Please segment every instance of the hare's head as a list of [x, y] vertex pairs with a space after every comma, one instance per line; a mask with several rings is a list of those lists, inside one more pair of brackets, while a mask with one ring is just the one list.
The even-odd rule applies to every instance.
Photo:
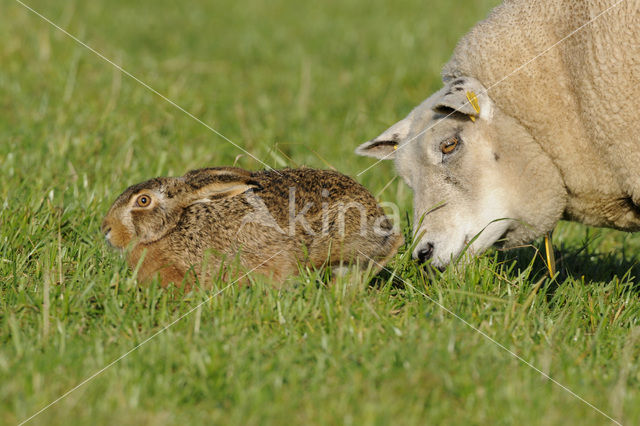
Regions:
[[147, 244], [161, 239], [175, 227], [186, 208], [195, 203], [209, 203], [225, 198], [235, 196], [259, 185], [252, 180], [249, 172], [238, 168], [223, 167], [193, 170], [181, 177], [168, 177], [156, 178], [131, 186], [118, 197], [111, 207], [103, 221], [101, 229], [110, 245], [121, 249], [127, 247], [131, 242]]

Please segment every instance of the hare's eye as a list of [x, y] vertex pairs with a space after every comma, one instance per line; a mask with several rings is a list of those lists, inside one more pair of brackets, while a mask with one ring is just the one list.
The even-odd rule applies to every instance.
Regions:
[[455, 150], [459, 143], [459, 139], [456, 135], [442, 142], [440, 146], [441, 152], [444, 154], [449, 154]]
[[148, 207], [151, 202], [151, 198], [150, 196], [146, 194], [142, 194], [137, 197], [136, 202], [136, 206], [141, 207]]

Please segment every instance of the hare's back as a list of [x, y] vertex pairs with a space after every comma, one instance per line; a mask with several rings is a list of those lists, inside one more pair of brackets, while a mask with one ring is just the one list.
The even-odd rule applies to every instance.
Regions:
[[367, 189], [350, 177], [336, 171], [305, 168], [297, 168], [254, 172], [251, 177], [258, 182], [262, 188], [260, 192], [267, 196], [273, 197], [277, 200], [289, 200], [295, 196], [296, 200], [317, 201], [328, 203], [350, 201], [363, 201], [375, 205], [375, 199]]

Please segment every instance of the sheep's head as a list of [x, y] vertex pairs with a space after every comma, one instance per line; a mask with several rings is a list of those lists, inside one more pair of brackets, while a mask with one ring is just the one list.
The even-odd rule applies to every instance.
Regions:
[[414, 192], [414, 237], [416, 241], [413, 256], [423, 262], [430, 259], [433, 266], [443, 268], [462, 253], [479, 253], [498, 242], [514, 245], [530, 240], [552, 229], [564, 210], [566, 194], [558, 171], [524, 128], [494, 105], [483, 86], [474, 78], [464, 77], [453, 80], [417, 107], [405, 118], [376, 138], [363, 144], [355, 151], [359, 154], [384, 159], [394, 159], [398, 173]]

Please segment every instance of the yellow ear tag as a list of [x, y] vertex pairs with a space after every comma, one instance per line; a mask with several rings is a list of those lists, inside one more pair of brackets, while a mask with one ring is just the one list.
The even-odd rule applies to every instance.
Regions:
[[549, 272], [550, 276], [553, 278], [556, 272], [555, 257], [553, 249], [552, 238], [552, 232], [550, 232], [545, 235], [545, 248], [547, 261], [547, 265]]
[[[478, 100], [476, 95], [475, 92], [471, 91], [466, 91], [466, 96], [469, 102], [474, 109], [477, 115], [481, 114], [480, 113], [480, 108]], [[474, 123], [476, 118], [474, 115], [469, 115], [470, 118]]]
[[396, 145], [395, 144], [393, 149], [396, 150], [398, 149], [398, 146]]

